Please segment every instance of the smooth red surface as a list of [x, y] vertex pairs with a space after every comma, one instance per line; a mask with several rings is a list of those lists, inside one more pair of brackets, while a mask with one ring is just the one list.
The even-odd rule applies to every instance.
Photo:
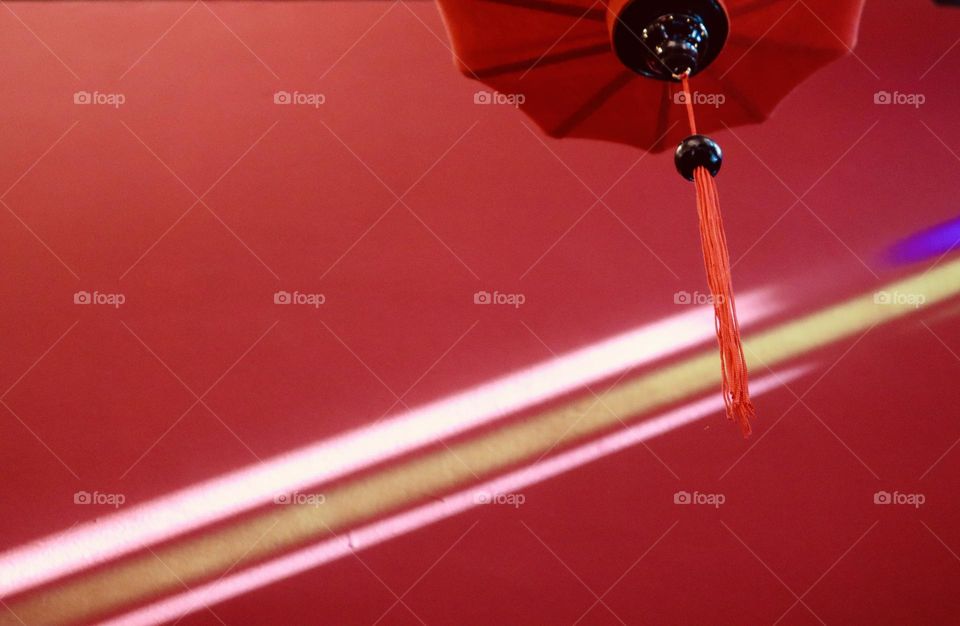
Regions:
[[[0, 13], [0, 121], [0, 194], [0, 255], [0, 391], [0, 468], [3, 478], [0, 541], [5, 549], [111, 512], [72, 504], [75, 491], [123, 492], [133, 504], [399, 411], [396, 395], [411, 407], [678, 311], [674, 292], [704, 290], [691, 187], [676, 175], [670, 158], [602, 142], [546, 139], [513, 107], [474, 105], [476, 86], [453, 69], [438, 11], [431, 2], [106, 3], [10, 3]], [[623, 452], [526, 491], [522, 508], [483, 507], [361, 553], [309, 572], [212, 608], [226, 624], [372, 624], [412, 584], [403, 601], [426, 623], [564, 624], [579, 618], [614, 583], [604, 602], [627, 624], [771, 624], [801, 598], [779, 623], [826, 623], [943, 624], [960, 621], [960, 512], [958, 508], [960, 333], [955, 300], [813, 354], [814, 373], [784, 389], [758, 399], [757, 444], [730, 473], [719, 477], [749, 448], [719, 414], [648, 443]], [[727, 153], [719, 185], [731, 248], [738, 291], [776, 287], [786, 320], [925, 267], [891, 268], [881, 256], [899, 238], [955, 216], [960, 133], [954, 77], [960, 69], [956, 35], [960, 13], [926, 3], [869, 3], [856, 53], [811, 77], [763, 125], [715, 134]], [[476, 307], [471, 297], [479, 288], [526, 294], [522, 308]], [[926, 494], [922, 508], [876, 507], [871, 498], [878, 489]], [[726, 494], [722, 508], [676, 507], [671, 497], [679, 489]], [[279, 289], [326, 294], [321, 309], [273, 305]], [[320, 109], [274, 105], [276, 90], [325, 93]], [[76, 290], [124, 293], [120, 309], [72, 304]], [[73, 105], [77, 90], [126, 94], [120, 108]], [[879, 90], [925, 94], [922, 107], [874, 105]], [[580, 623], [620, 623], [598, 604]], [[420, 623], [399, 605], [379, 623]], [[217, 623], [205, 610], [179, 623]], [[427, 571], [468, 528], [462, 541]]]

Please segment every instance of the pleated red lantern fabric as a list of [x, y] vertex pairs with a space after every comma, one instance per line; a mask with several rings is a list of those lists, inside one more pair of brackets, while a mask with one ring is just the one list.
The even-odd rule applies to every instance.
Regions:
[[851, 51], [855, 43], [864, 0], [500, 0], [438, 0], [451, 41], [456, 64], [463, 73], [506, 95], [522, 94], [519, 107], [549, 136], [598, 139], [628, 144], [654, 153], [675, 148], [674, 160], [679, 173], [695, 184], [704, 264], [715, 310], [724, 399], [728, 418], [738, 423], [745, 437], [750, 434], [754, 410], [749, 395], [747, 369], [737, 318], [727, 246], [714, 179], [722, 164], [722, 153], [715, 141], [699, 133], [763, 121], [792, 89], [819, 68]]

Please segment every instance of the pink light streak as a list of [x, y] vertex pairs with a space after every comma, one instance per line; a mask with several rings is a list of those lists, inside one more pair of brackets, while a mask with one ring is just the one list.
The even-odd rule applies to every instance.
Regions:
[[[0, 598], [17, 593], [267, 503], [278, 495], [325, 482], [497, 420], [518, 411], [634, 367], [641, 366], [703, 343], [715, 340], [712, 307], [697, 306], [680, 313], [487, 382], [372, 425], [361, 427], [247, 467], [178, 490], [97, 520], [33, 541], [0, 554]], [[748, 293], [741, 298], [745, 327], [772, 315], [778, 308], [769, 291]]]
[[[652, 438], [666, 433], [723, 410], [722, 398], [714, 393], [705, 398], [696, 401], [513, 472], [444, 497], [443, 501], [430, 503], [361, 527], [311, 546], [156, 602], [106, 622], [101, 626], [145, 626], [178, 619], [183, 616], [344, 557], [352, 552], [366, 549], [482, 505], [483, 496], [491, 494], [509, 494], [542, 482]], [[756, 380], [752, 389], [755, 395], [764, 394], [809, 372], [812, 366], [799, 366]]]

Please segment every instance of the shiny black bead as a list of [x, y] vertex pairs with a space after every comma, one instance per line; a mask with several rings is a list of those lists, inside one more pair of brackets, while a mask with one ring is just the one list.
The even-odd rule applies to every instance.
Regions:
[[689, 181], [694, 181], [694, 171], [699, 166], [705, 167], [712, 176], [716, 176], [722, 165], [722, 152], [718, 144], [708, 137], [701, 135], [691, 135], [682, 141], [677, 148], [675, 154], [675, 164], [678, 172]]

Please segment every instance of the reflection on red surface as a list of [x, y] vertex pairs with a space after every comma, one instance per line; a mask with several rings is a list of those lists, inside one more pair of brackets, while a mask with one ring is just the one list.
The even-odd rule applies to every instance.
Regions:
[[[723, 399], [714, 395], [642, 421], [637, 424], [503, 476], [445, 496], [442, 501], [425, 505], [344, 533], [337, 537], [242, 571], [228, 575], [106, 622], [104, 626], [143, 626], [176, 619], [193, 612], [360, 551], [484, 504], [499, 494], [509, 494], [557, 476], [715, 413], [723, 409]], [[754, 384], [754, 391], [758, 396], [792, 381], [810, 371], [811, 367], [796, 367], [760, 378]]]
[[888, 254], [892, 261], [902, 264], [907, 263], [913, 263], [929, 259], [941, 259], [955, 250], [960, 243], [960, 217], [920, 231], [902, 239], [890, 247]]
[[[363, 427], [184, 489], [0, 554], [0, 596], [15, 593], [263, 504], [282, 494], [335, 478], [469, 430], [618, 373], [661, 359], [712, 339], [711, 314], [707, 307], [696, 308], [615, 336], [369, 426]], [[769, 294], [747, 294], [744, 298], [746, 327], [774, 313], [776, 307]]]

